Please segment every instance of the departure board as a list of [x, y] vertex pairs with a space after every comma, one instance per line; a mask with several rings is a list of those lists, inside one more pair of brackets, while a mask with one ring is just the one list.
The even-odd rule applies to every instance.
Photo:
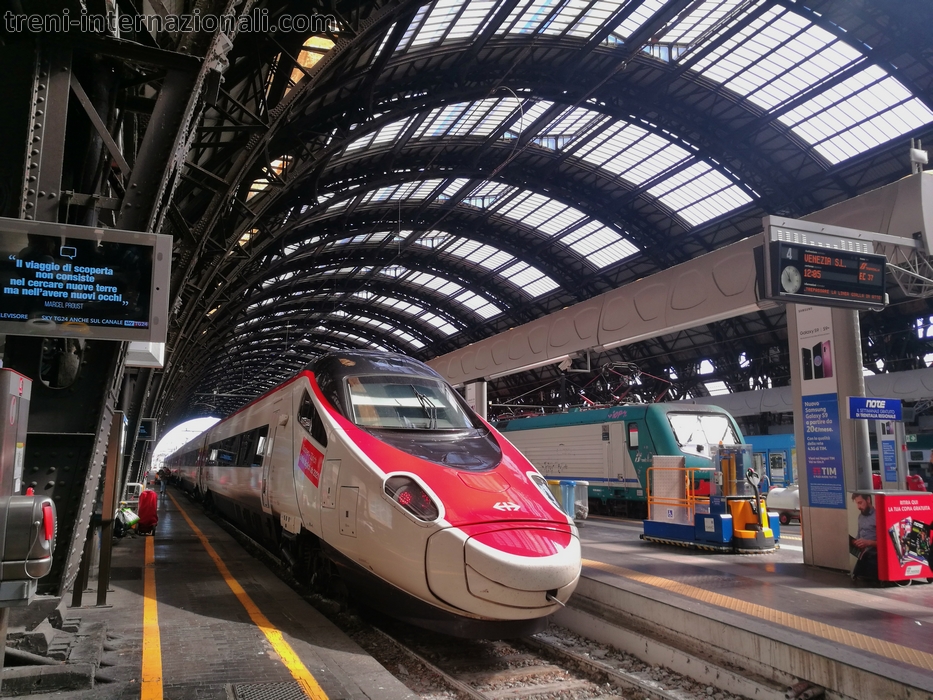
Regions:
[[789, 302], [821, 304], [827, 306], [840, 306], [860, 308], [882, 308], [885, 304], [886, 256], [771, 240], [769, 253], [770, 263], [770, 297]]

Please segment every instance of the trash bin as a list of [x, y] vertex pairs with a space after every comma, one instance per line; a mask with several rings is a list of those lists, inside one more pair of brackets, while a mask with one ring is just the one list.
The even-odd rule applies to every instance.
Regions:
[[576, 482], [572, 480], [561, 480], [560, 484], [561, 496], [561, 501], [562, 507], [565, 513], [573, 519], [575, 516], [575, 492]]
[[579, 521], [586, 520], [588, 516], [588, 489], [589, 483], [586, 481], [576, 481], [574, 493], [574, 520]]
[[563, 502], [561, 492], [561, 482], [558, 480], [548, 480], [547, 482], [550, 490], [557, 502], [559, 506], [563, 509]]

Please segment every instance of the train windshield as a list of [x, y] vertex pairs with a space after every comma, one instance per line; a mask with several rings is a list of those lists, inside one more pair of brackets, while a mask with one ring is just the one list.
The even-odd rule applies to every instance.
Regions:
[[353, 422], [362, 427], [384, 429], [433, 430], [467, 429], [474, 427], [471, 419], [464, 411], [449, 387], [442, 382], [424, 377], [393, 375], [353, 376], [347, 379]]
[[726, 415], [710, 413], [669, 413], [668, 418], [676, 439], [681, 448], [693, 453], [697, 451], [697, 447], [713, 444], [734, 445], [740, 442], [730, 419]]

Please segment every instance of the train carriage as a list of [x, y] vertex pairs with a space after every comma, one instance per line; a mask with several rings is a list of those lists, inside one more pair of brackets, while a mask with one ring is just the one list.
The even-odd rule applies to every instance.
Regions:
[[251, 535], [280, 550], [299, 574], [320, 581], [336, 570], [349, 588], [393, 615], [430, 628], [464, 636], [510, 636], [530, 633], [544, 627], [546, 616], [566, 602], [577, 583], [582, 563], [577, 529], [551, 495], [544, 478], [507, 440], [473, 413], [459, 395], [426, 365], [400, 355], [358, 351], [325, 355], [289, 381], [251, 403], [175, 452], [182, 487], [212, 504]]

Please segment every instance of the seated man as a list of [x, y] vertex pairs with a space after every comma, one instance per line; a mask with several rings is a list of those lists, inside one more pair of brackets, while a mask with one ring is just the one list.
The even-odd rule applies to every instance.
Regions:
[[876, 515], [873, 507], [871, 495], [865, 495], [853, 493], [851, 498], [860, 511], [857, 527], [857, 537], [851, 541], [851, 545], [859, 550], [858, 559], [852, 573], [853, 578], [860, 579], [878, 580], [877, 538], [876, 531]]

